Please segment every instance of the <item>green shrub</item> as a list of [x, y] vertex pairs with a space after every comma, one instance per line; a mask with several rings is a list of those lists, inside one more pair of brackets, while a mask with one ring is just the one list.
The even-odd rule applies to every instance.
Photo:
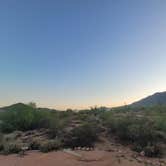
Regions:
[[48, 125], [49, 131], [49, 137], [52, 139], [56, 137], [62, 132], [65, 125], [65, 121], [63, 120], [58, 119], [60, 118], [55, 117], [51, 117], [49, 120], [49, 127]]
[[50, 140], [43, 142], [40, 146], [40, 150], [41, 152], [45, 152], [46, 153], [51, 151], [60, 149], [61, 147], [61, 142], [58, 140]]
[[4, 148], [3, 144], [1, 142], [0, 144], [0, 152], [2, 152]]
[[112, 115], [110, 118], [107, 118], [106, 125], [108, 127], [110, 136], [113, 134], [114, 134], [118, 137], [121, 142], [130, 144], [134, 145], [132, 149], [138, 152], [140, 152], [146, 149], [146, 151], [145, 155], [150, 156], [156, 156], [160, 153], [161, 153], [160, 149], [157, 148], [157, 143], [161, 141], [161, 134], [158, 133], [156, 129], [156, 121], [148, 117], [126, 116], [123, 115], [119, 116]]
[[158, 145], [154, 145], [152, 146], [147, 146], [144, 148], [145, 156], [152, 157], [158, 157], [156, 156], [160, 157], [162, 155], [163, 151], [162, 152], [162, 147]]
[[150, 143], [153, 144], [156, 140], [157, 142], [157, 135], [156, 135], [154, 122], [146, 118], [140, 118], [128, 116], [124, 117], [123, 116], [119, 117], [113, 117], [107, 122], [107, 126], [109, 129], [109, 133], [111, 134], [115, 133], [119, 138], [122, 142], [123, 141], [130, 143], [136, 143], [142, 146], [145, 146]]
[[12, 142], [8, 143], [6, 142], [3, 146], [4, 154], [6, 154], [19, 153], [21, 150], [21, 144], [16, 142]]
[[159, 116], [159, 115], [155, 118], [156, 126], [157, 129], [166, 133], [166, 115], [164, 116]]
[[143, 151], [143, 147], [139, 145], [135, 144], [134, 144], [132, 148], [132, 150], [133, 150], [139, 153]]
[[71, 132], [67, 138], [68, 138], [65, 143], [65, 145], [73, 148], [76, 147], [81, 147], [94, 146], [94, 144], [97, 140], [98, 136], [98, 130], [97, 126], [96, 126], [92, 124], [84, 124], [84, 125], [74, 128]]
[[0, 133], [0, 151], [4, 150], [3, 149], [3, 141], [4, 137], [3, 139], [3, 135], [4, 134]]
[[61, 127], [61, 126], [59, 127], [60, 122], [61, 124], [62, 118], [63, 118], [63, 121], [68, 118], [66, 118], [62, 117], [60, 118], [59, 119], [59, 114], [55, 111], [50, 111], [42, 109], [43, 110], [39, 110], [35, 108], [31, 107], [26, 107], [26, 109], [21, 109], [19, 106], [19, 109], [8, 110], [4, 112], [0, 113], [0, 122], [1, 120], [0, 126], [0, 130], [5, 133], [9, 133], [17, 130], [21, 131], [25, 131], [30, 130], [42, 128], [49, 128], [53, 131], [55, 132], [55, 129], [57, 132], [57, 128], [62, 128]]
[[37, 138], [33, 139], [32, 139], [29, 144], [29, 148], [32, 150], [39, 150], [42, 143], [42, 140]]
[[7, 111], [3, 113], [3, 117], [1, 117], [2, 122], [1, 126], [1, 130], [4, 132], [11, 132], [15, 130], [19, 130], [24, 131], [33, 129], [37, 127], [37, 125], [39, 122], [37, 118], [38, 118], [36, 111], [32, 110], [23, 110], [21, 111]]
[[4, 134], [3, 136], [3, 140], [7, 142], [8, 141], [14, 141], [22, 134], [20, 132], [16, 131], [8, 134]]
[[4, 134], [0, 133], [0, 142], [4, 141], [3, 140], [3, 135]]

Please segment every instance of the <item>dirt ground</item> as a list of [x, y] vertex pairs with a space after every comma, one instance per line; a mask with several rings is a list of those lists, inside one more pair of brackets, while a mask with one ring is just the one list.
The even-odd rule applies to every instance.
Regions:
[[147, 159], [139, 157], [140, 158], [134, 158], [133, 156], [121, 154], [113, 152], [109, 152], [100, 150], [97, 150], [93, 151], [72, 151], [73, 154], [63, 151], [53, 152], [47, 153], [43, 153], [32, 151], [27, 152], [27, 154], [23, 157], [21, 157], [15, 154], [16, 155], [11, 155], [5, 156], [1, 155], [0, 158], [0, 166], [139, 166], [152, 165], [152, 164], [156, 166], [161, 165], [165, 166], [166, 165], [165, 160], [156, 159], [152, 160]]
[[124, 146], [115, 142], [113, 141], [115, 140], [108, 140], [104, 134], [100, 136], [100, 141], [95, 144], [95, 149], [91, 151], [79, 150], [78, 149], [73, 151], [71, 150], [63, 150], [55, 152], [46, 153], [42, 153], [38, 151], [30, 151], [26, 152], [26, 155], [22, 156], [15, 154], [6, 156], [4, 155], [0, 155], [0, 166], [166, 166], [166, 157], [162, 158], [163, 159], [155, 158], [148, 158], [137, 153], [132, 151], [130, 147]]

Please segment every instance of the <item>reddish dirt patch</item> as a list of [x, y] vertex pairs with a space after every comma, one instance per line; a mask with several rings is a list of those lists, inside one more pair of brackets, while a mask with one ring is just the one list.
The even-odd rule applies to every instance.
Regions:
[[17, 155], [0, 156], [0, 166], [144, 166], [144, 162], [140, 163], [136, 160], [130, 158], [122, 157], [119, 158], [115, 153], [102, 151], [93, 151], [87, 152], [83, 151], [79, 151], [75, 152], [78, 153], [82, 155], [82, 157], [78, 157], [71, 154], [66, 153], [62, 151], [58, 151], [60, 152], [54, 152], [43, 154], [45, 153], [35, 152], [28, 152], [28, 154], [23, 157], [20, 157]]

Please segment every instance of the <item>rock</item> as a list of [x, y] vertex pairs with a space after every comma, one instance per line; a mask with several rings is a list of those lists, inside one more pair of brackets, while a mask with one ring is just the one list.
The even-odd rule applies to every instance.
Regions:
[[140, 154], [140, 156], [144, 157], [145, 156], [145, 152], [143, 151], [141, 151]]
[[29, 149], [29, 147], [27, 146], [23, 146], [25, 147], [21, 147], [21, 150], [25, 151]]
[[155, 166], [161, 166], [161, 163], [159, 162], [155, 162]]
[[83, 151], [87, 149], [84, 147], [82, 147], [81, 150], [83, 150]]
[[93, 151], [95, 149], [92, 147], [90, 147], [90, 151]]
[[118, 150], [118, 153], [122, 153], [122, 151], [120, 150]]

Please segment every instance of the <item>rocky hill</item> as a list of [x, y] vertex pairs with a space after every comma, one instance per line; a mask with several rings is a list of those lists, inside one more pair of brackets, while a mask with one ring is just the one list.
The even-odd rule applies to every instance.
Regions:
[[161, 105], [166, 105], [166, 91], [164, 92], [159, 92], [147, 97], [140, 100], [131, 104], [131, 106], [137, 106], [135, 107], [140, 106], [146, 106], [144, 107], [148, 106]]

